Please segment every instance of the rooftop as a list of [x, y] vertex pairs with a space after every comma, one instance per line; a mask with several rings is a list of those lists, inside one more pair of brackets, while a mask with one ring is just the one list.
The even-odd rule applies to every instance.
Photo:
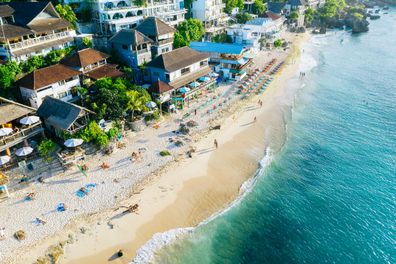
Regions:
[[197, 51], [202, 52], [214, 53], [229, 54], [238, 55], [242, 54], [245, 48], [244, 45], [236, 44], [215, 43], [213, 42], [191, 42], [190, 45], [191, 48]]
[[83, 68], [87, 66], [98, 62], [108, 58], [110, 57], [109, 55], [91, 48], [85, 48], [87, 49], [80, 50], [75, 53], [72, 55], [62, 60], [61, 63], [67, 66], [72, 67], [79, 68]]
[[83, 107], [51, 97], [46, 95], [43, 102], [40, 106], [37, 111], [37, 115], [46, 120], [46, 122], [59, 129], [66, 130], [70, 128], [77, 119], [89, 113], [93, 113], [93, 112]]
[[121, 44], [134, 45], [139, 45], [145, 43], [154, 42], [150, 38], [138, 31], [133, 29], [122, 29], [121, 31], [117, 32], [114, 36], [109, 39], [110, 42]]
[[207, 59], [209, 57], [208, 55], [194, 50], [188, 47], [182, 47], [172, 51], [162, 54], [151, 61], [145, 66], [149, 67], [163, 69], [169, 72], [172, 72], [183, 68], [189, 66], [194, 63]]
[[112, 78], [121, 77], [125, 74], [124, 73], [117, 69], [117, 65], [113, 64], [108, 64], [101, 66], [92, 70], [85, 74], [85, 75], [94, 80], [99, 80], [97, 79], [108, 77]]
[[0, 97], [0, 113], [2, 113], [0, 116], [0, 125], [5, 124], [17, 119], [25, 116], [31, 113], [35, 112], [35, 109], [31, 107], [12, 101], [2, 97]]
[[175, 89], [175, 88], [168, 84], [160, 80], [157, 80], [148, 90], [149, 92], [158, 94], [162, 94], [162, 93], [170, 91]]
[[160, 19], [156, 17], [147, 17], [136, 29], [145, 35], [151, 37], [157, 37], [157, 36], [171, 33], [175, 32], [175, 28], [174, 28], [166, 23]]
[[56, 83], [60, 81], [65, 80], [78, 75], [82, 73], [79, 72], [61, 64], [57, 64], [44, 68], [38, 69], [26, 75], [17, 81], [17, 86], [35, 90], [36, 90], [47, 86], [51, 84]]

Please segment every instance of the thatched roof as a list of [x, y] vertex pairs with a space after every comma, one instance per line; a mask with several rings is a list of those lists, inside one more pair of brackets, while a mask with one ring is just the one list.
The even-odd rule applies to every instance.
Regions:
[[17, 86], [36, 90], [58, 82], [64, 80], [66, 80], [72, 77], [77, 76], [81, 73], [80, 72], [70, 68], [61, 64], [58, 64], [35, 70], [21, 78], [21, 79], [17, 81]]
[[82, 68], [87, 66], [98, 62], [108, 58], [110, 57], [109, 55], [91, 48], [87, 48], [87, 49], [80, 50], [72, 55], [62, 60], [61, 63], [70, 67]]
[[17, 119], [25, 116], [31, 113], [35, 112], [35, 109], [31, 107], [6, 99], [7, 98], [0, 97], [0, 125], [5, 124]]
[[44, 121], [54, 127], [62, 130], [66, 130], [70, 128], [77, 119], [89, 113], [93, 113], [93, 112], [83, 107], [67, 102], [48, 96], [46, 96], [37, 111], [37, 115], [44, 119]]
[[0, 171], [0, 185], [6, 185], [8, 182], [8, 178], [4, 173]]
[[14, 9], [8, 5], [1, 5], [0, 8], [0, 17], [8, 17], [13, 15], [14, 11]]
[[169, 72], [172, 72], [181, 69], [208, 58], [210, 56], [207, 54], [201, 53], [192, 49], [188, 47], [182, 47], [177, 49], [160, 55], [146, 65], [148, 67], [163, 69]]

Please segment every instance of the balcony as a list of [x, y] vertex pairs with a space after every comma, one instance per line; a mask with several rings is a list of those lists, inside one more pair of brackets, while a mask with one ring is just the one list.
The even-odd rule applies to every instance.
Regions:
[[9, 46], [10, 50], [13, 51], [37, 45], [45, 44], [45, 43], [60, 39], [75, 36], [74, 31], [64, 31], [66, 32], [61, 32], [47, 35], [36, 38], [24, 40], [20, 42], [14, 43], [10, 43]]
[[43, 132], [43, 128], [41, 122], [32, 125], [28, 127], [20, 129], [19, 131], [12, 134], [8, 136], [2, 137], [0, 139], [0, 152], [1, 152], [18, 144], [23, 142], [25, 140], [39, 134]]

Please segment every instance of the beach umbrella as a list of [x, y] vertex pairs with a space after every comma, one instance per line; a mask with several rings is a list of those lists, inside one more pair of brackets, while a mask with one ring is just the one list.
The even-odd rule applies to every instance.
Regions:
[[179, 92], [182, 93], [187, 93], [187, 92], [191, 90], [189, 89], [191, 88], [183, 87], [179, 89]]
[[154, 108], [158, 105], [154, 102], [152, 101], [149, 102], [145, 105], [149, 108]]
[[83, 142], [83, 140], [82, 139], [78, 139], [73, 138], [66, 140], [64, 143], [65, 146], [68, 147], [75, 147], [80, 146]]
[[38, 116], [29, 116], [22, 118], [20, 121], [21, 124], [25, 125], [29, 125], [39, 122], [39, 120], [40, 120]]
[[11, 132], [12, 134], [13, 129], [9, 128], [0, 128], [0, 136], [6, 136], [10, 134]]
[[0, 166], [1, 166], [9, 162], [11, 158], [10, 157], [6, 155], [7, 156], [1, 156], [0, 159]]
[[198, 87], [198, 86], [201, 84], [195, 81], [189, 84], [189, 85], [194, 88]]
[[211, 72], [209, 75], [209, 76], [213, 77], [217, 77], [220, 75], [214, 72]]
[[210, 80], [210, 78], [206, 76], [202, 76], [204, 77], [200, 77], [199, 80], [199, 81], [204, 82], [206, 82]]
[[19, 156], [26, 156], [32, 153], [33, 152], [33, 148], [29, 147], [25, 147], [21, 148], [16, 151], [16, 155]]

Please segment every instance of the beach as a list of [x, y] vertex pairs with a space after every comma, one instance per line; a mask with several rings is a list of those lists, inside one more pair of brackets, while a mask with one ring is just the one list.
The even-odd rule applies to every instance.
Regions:
[[[249, 100], [235, 102], [234, 110], [223, 113], [223, 120], [215, 120], [221, 123], [221, 129], [202, 134], [190, 143], [197, 149], [192, 158], [183, 158], [172, 161], [172, 157], [161, 158], [157, 155], [145, 158], [145, 162], [131, 168], [129, 158], [124, 158], [123, 162], [118, 162], [119, 156], [104, 158], [95, 162], [99, 164], [103, 161], [118, 165], [112, 167], [111, 177], [100, 170], [93, 180], [89, 177], [83, 179], [76, 171], [71, 187], [77, 190], [79, 186], [93, 181], [98, 185], [86, 199], [92, 199], [92, 203], [80, 201], [85, 212], [83, 216], [74, 210], [69, 210], [63, 215], [58, 215], [52, 220], [58, 224], [50, 230], [45, 230], [32, 240], [18, 246], [14, 241], [7, 248], [0, 243], [0, 249], [12, 252], [12, 256], [1, 252], [5, 263], [31, 263], [41, 256], [45, 255], [49, 247], [67, 241], [61, 263], [106, 263], [110, 260], [114, 263], [129, 263], [135, 256], [137, 251], [156, 234], [179, 228], [193, 227], [217, 212], [227, 207], [240, 193], [240, 188], [255, 172], [261, 159], [266, 155], [263, 150], [277, 152], [284, 141], [285, 131], [280, 97], [291, 96], [287, 91], [287, 81], [296, 74], [301, 43], [307, 40], [308, 35], [300, 35], [294, 39], [286, 63], [267, 90], [262, 95], [254, 96]], [[126, 148], [132, 151], [142, 144], [158, 151], [167, 147], [166, 143], [160, 145], [155, 141], [148, 144], [145, 140], [153, 136], [154, 132], [148, 130], [133, 139]], [[67, 201], [75, 195], [71, 192], [67, 198], [62, 192], [63, 188], [60, 186], [52, 192], [58, 201]], [[136, 213], [123, 214], [125, 207], [136, 203], [140, 206]], [[255, 66], [262, 67], [271, 58], [261, 59], [259, 55]], [[22, 211], [21, 219], [33, 218], [30, 211]], [[36, 200], [35, 206], [48, 206], [47, 200]], [[116, 259], [113, 254], [122, 248], [125, 256]], [[139, 178], [129, 178], [130, 173], [142, 170]], [[163, 127], [165, 136], [169, 136], [165, 132], [174, 129], [177, 124]], [[95, 201], [95, 195], [100, 195], [102, 200], [99, 209]], [[185, 151], [185, 147], [173, 151], [173, 157]], [[151, 176], [146, 177], [147, 171], [146, 166], [152, 166]], [[13, 195], [22, 199], [25, 191], [21, 191]], [[35, 186], [36, 190], [39, 194], [45, 186]], [[261, 108], [257, 103], [258, 98], [264, 102]], [[218, 140], [219, 148], [215, 148], [214, 139]], [[15, 210], [24, 205], [15, 203]], [[79, 217], [64, 217], [73, 213]], [[0, 210], [7, 210], [4, 202]], [[44, 226], [35, 226], [31, 229], [44, 228]], [[14, 220], [8, 218], [2, 220], [6, 222]], [[45, 227], [53, 225], [49, 220]], [[208, 118], [200, 121], [207, 122]], [[111, 188], [113, 184], [118, 187]]]

